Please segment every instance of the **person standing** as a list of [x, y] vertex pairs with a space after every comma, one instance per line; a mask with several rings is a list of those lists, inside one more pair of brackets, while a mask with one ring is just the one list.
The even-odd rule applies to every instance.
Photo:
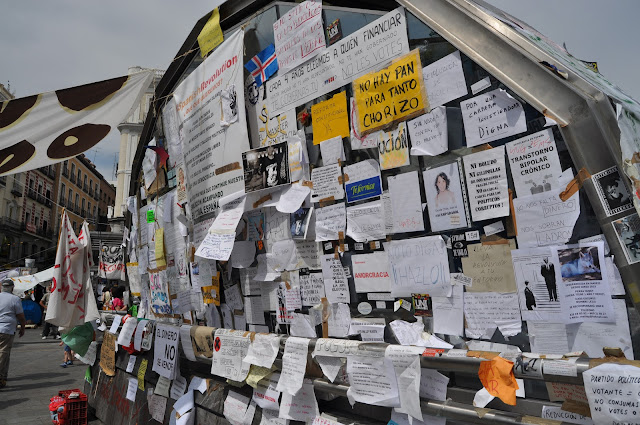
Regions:
[[549, 263], [548, 257], [546, 257], [541, 267], [541, 274], [545, 281], [548, 290], [549, 296], [549, 301], [558, 301], [557, 295], [556, 278], [555, 269], [554, 265]]
[[[57, 327], [45, 321], [42, 334], [42, 339], [46, 340], [50, 333], [57, 339], [61, 339], [57, 331]], [[50, 300], [50, 296], [51, 286], [47, 286], [47, 291], [45, 295], [44, 294], [39, 303], [43, 310], [43, 317], [46, 317], [46, 311]]]
[[20, 323], [19, 337], [23, 336], [25, 332], [26, 320], [24, 315], [20, 298], [12, 294], [15, 285], [11, 279], [4, 279], [2, 282], [2, 289], [0, 293], [0, 388], [5, 387], [8, 374], [10, 354], [18, 322]]

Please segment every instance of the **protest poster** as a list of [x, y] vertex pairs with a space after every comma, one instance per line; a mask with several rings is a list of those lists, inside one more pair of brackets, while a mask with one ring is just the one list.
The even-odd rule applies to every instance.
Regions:
[[629, 264], [640, 262], [640, 218], [637, 213], [635, 213], [617, 220], [613, 221], [613, 226], [615, 230], [621, 246], [623, 247], [626, 259]]
[[385, 251], [369, 253], [351, 256], [356, 293], [383, 292], [391, 292], [391, 281], [389, 273], [390, 269], [388, 255]]
[[213, 349], [211, 373], [215, 375], [235, 381], [243, 381], [246, 377], [249, 371], [250, 363], [244, 361], [250, 345], [251, 340], [246, 332], [237, 330], [225, 329], [217, 329], [215, 332]]
[[417, 170], [393, 176], [389, 176], [387, 180], [391, 201], [393, 233], [401, 233], [419, 231], [424, 230], [424, 225], [418, 176]]
[[342, 175], [341, 168], [339, 164], [326, 165], [328, 166], [314, 168], [311, 172], [311, 178], [313, 185], [311, 195], [311, 202], [318, 202], [324, 200], [339, 200], [344, 198], [344, 190], [342, 184]]
[[451, 290], [448, 255], [445, 243], [441, 236], [427, 236], [419, 238], [393, 241], [384, 243], [385, 250], [388, 254], [392, 284], [391, 292], [394, 297], [410, 297], [412, 293], [427, 293], [433, 296], [450, 296]]
[[100, 362], [99, 364], [102, 371], [108, 376], [115, 376], [116, 348], [116, 335], [109, 332], [104, 332], [103, 339], [101, 346]]
[[110, 280], [125, 280], [124, 249], [120, 243], [116, 245], [102, 245], [100, 251], [99, 277]]
[[[223, 128], [219, 122], [221, 106], [221, 90], [232, 88], [241, 91], [244, 86], [243, 79], [243, 48], [244, 32], [239, 30], [227, 38], [216, 50], [216, 54], [208, 56], [174, 91], [179, 121], [179, 130], [187, 175], [189, 201], [195, 223], [209, 218], [217, 210], [220, 198], [244, 189], [242, 162], [242, 152], [249, 149], [244, 100], [242, 95], [236, 97], [236, 112], [239, 120]], [[232, 139], [235, 143], [224, 143]]]
[[615, 315], [611, 298], [611, 290], [606, 273], [601, 270], [605, 267], [604, 254], [604, 244], [601, 242], [583, 243], [576, 245], [568, 245], [551, 248], [555, 277], [555, 282], [558, 286], [556, 298], [560, 300], [562, 315], [564, 323], [596, 322], [615, 322]]
[[150, 307], [155, 315], [168, 315], [173, 313], [171, 306], [168, 288], [166, 278], [166, 271], [160, 271], [155, 273], [151, 272], [149, 274], [150, 290]]
[[506, 147], [516, 194], [520, 197], [537, 194], [560, 188], [559, 179], [562, 171], [552, 130], [548, 128], [541, 131], [507, 143]]
[[466, 337], [476, 339], [480, 338], [485, 339], [491, 339], [497, 327], [504, 337], [517, 335], [521, 330], [521, 317], [516, 294], [512, 293], [485, 292], [479, 293], [465, 292], [463, 295], [464, 299], [465, 333]]
[[347, 235], [357, 242], [365, 242], [382, 239], [386, 237], [383, 206], [381, 201], [375, 201], [346, 208], [347, 220]]
[[177, 375], [177, 359], [179, 356], [178, 348], [179, 340], [179, 327], [157, 323], [155, 328], [154, 351], [154, 357], [152, 370], [162, 376], [169, 379], [175, 379]]
[[275, 42], [275, 48], [279, 69], [284, 73], [314, 57], [320, 51], [326, 47], [324, 35], [324, 29], [322, 19], [322, 3], [310, 0], [299, 4], [273, 23], [273, 34]]
[[603, 425], [626, 424], [638, 423], [638, 393], [640, 393], [640, 369], [634, 365], [604, 363], [585, 371], [582, 376], [592, 418], [595, 424]]
[[422, 77], [422, 67], [418, 50], [414, 50], [406, 55], [393, 61], [390, 66], [370, 73], [358, 78], [353, 81], [354, 96], [356, 103], [358, 126], [363, 134], [367, 134], [399, 121], [408, 119], [425, 113], [428, 103]]
[[441, 106], [432, 109], [429, 113], [420, 116], [407, 122], [411, 143], [410, 155], [424, 155], [435, 156], [443, 153], [448, 150], [448, 134], [446, 108]]
[[460, 171], [458, 161], [448, 164], [426, 170], [423, 173], [423, 177], [431, 230], [435, 232], [459, 228], [467, 227], [467, 220], [463, 189], [461, 184]]
[[280, 72], [279, 77], [271, 78], [268, 95], [274, 115], [280, 114], [348, 84], [356, 78], [377, 68], [380, 64], [409, 52], [409, 45], [407, 35], [407, 25], [404, 8], [396, 8], [327, 48], [319, 51], [315, 58], [287, 72]]
[[346, 92], [345, 91], [336, 94], [331, 98], [316, 104], [311, 107], [311, 114], [313, 121], [313, 144], [317, 145], [326, 140], [336, 137], [344, 138], [349, 136], [349, 114], [347, 108]]
[[456, 51], [430, 64], [423, 68], [423, 76], [430, 108], [435, 108], [451, 101], [467, 95], [468, 92], [461, 61], [460, 52]]
[[467, 181], [471, 213], [473, 221], [479, 221], [501, 217], [509, 215], [509, 199], [504, 150], [504, 146], [474, 153], [463, 157], [465, 173]]
[[356, 113], [356, 106], [354, 98], [350, 97], [350, 144], [352, 150], [376, 148], [378, 147], [379, 139], [379, 132], [373, 132], [366, 135], [362, 135], [357, 124]]
[[380, 169], [385, 170], [405, 166], [410, 164], [409, 151], [406, 122], [401, 122], [396, 128], [389, 131], [378, 131], [380, 137], [378, 147], [379, 153]]
[[378, 162], [374, 159], [366, 159], [364, 160], [344, 167], [343, 171], [346, 196], [348, 203], [364, 200], [373, 197], [382, 195], [382, 184], [380, 174], [380, 170]]
[[290, 183], [288, 144], [283, 142], [247, 151], [242, 153], [242, 159], [244, 174], [244, 189], [246, 193], [260, 190], [273, 188]]
[[509, 244], [497, 244], [493, 245], [480, 243], [467, 245], [468, 256], [461, 259], [462, 267], [464, 275], [472, 279], [472, 285], [466, 287], [466, 292], [498, 292], [502, 293], [515, 292], [516, 288], [514, 280], [514, 273], [511, 255], [511, 250], [515, 248], [515, 242], [511, 239]]
[[527, 130], [525, 114], [521, 103], [502, 89], [497, 89], [460, 102], [462, 113], [467, 146], [472, 147], [521, 133]]

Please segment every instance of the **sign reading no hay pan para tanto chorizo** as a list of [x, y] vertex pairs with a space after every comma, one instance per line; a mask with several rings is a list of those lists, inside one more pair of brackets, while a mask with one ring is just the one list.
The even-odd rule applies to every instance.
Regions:
[[273, 110], [269, 112], [275, 116], [352, 82], [354, 78], [359, 77], [379, 67], [384, 63], [409, 52], [409, 45], [407, 35], [407, 25], [403, 8], [397, 8], [329, 47], [318, 52], [316, 57], [284, 74], [270, 80], [267, 96], [270, 100]]
[[372, 72], [354, 80], [353, 84], [354, 96], [356, 102], [358, 125], [363, 135], [372, 132], [399, 121], [408, 119], [425, 113], [428, 106], [428, 102], [423, 84], [422, 71], [419, 50], [416, 49], [396, 60], [388, 67]]
[[521, 103], [502, 89], [497, 89], [464, 101], [460, 103], [462, 113], [467, 145], [471, 147], [497, 140], [521, 133], [526, 132], [527, 128], [524, 110]]
[[244, 190], [242, 162], [242, 152], [249, 150], [249, 145], [243, 95], [237, 96], [236, 112], [239, 120], [224, 128], [220, 126], [220, 93], [234, 85], [237, 92], [244, 87], [242, 66], [244, 33], [240, 30], [233, 34], [217, 48], [215, 54], [210, 55], [175, 89], [174, 96], [176, 101], [186, 169], [189, 183], [188, 191], [192, 212], [196, 223], [205, 219], [218, 208], [220, 198]]

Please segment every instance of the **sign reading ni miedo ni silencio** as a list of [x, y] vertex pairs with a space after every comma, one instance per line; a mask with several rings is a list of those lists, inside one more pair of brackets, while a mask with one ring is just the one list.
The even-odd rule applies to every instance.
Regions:
[[367, 134], [398, 121], [404, 120], [424, 113], [428, 107], [428, 103], [422, 77], [422, 68], [418, 49], [413, 51], [395, 61], [389, 67], [365, 75], [353, 81], [358, 123], [363, 135]]

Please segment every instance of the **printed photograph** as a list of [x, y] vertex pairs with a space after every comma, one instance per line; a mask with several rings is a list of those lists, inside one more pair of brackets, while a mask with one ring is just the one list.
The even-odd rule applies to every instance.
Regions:
[[293, 239], [305, 239], [310, 220], [311, 214], [312, 216], [313, 207], [309, 208], [300, 208], [295, 212], [290, 214], [290, 225], [291, 235]]
[[584, 247], [580, 248], [558, 249], [558, 254], [561, 270], [562, 282], [586, 281], [602, 280], [602, 274], [599, 261], [598, 251], [598, 247]]
[[625, 248], [625, 255], [628, 263], [631, 264], [640, 262], [640, 216], [635, 212], [634, 214], [627, 216], [613, 222], [613, 225], [621, 245]]
[[466, 212], [458, 162], [454, 162], [445, 165], [429, 169], [423, 172], [423, 177], [425, 185], [425, 192], [431, 227], [431, 231], [441, 231], [465, 227], [467, 226]]
[[608, 216], [614, 215], [632, 209], [633, 207], [630, 195], [617, 168], [615, 166], [593, 175], [593, 179], [596, 183], [595, 185], [603, 204], [603, 206]]
[[276, 187], [290, 183], [290, 176], [288, 158], [288, 146], [286, 142], [276, 144], [244, 152], [242, 155], [244, 172], [245, 190], [247, 193]]

